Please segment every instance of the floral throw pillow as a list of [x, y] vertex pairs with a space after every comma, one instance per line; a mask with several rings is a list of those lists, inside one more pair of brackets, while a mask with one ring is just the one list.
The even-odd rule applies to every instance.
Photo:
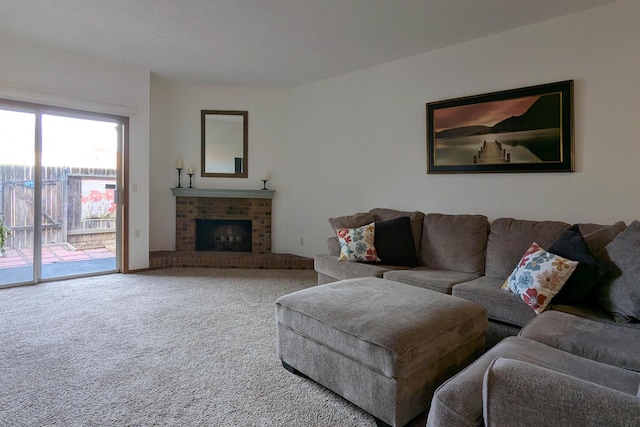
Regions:
[[507, 280], [507, 288], [517, 295], [538, 314], [544, 311], [553, 297], [557, 294], [567, 281], [579, 263], [546, 251], [534, 242], [525, 253], [512, 273]]
[[336, 231], [340, 244], [341, 250], [339, 260], [344, 261], [358, 261], [373, 262], [380, 261], [374, 246], [375, 230], [375, 222], [356, 228], [341, 228]]

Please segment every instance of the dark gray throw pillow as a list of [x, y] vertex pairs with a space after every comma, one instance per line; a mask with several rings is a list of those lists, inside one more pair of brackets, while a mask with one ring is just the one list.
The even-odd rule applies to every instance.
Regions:
[[415, 246], [409, 217], [400, 217], [391, 220], [376, 222], [375, 228], [374, 245], [381, 264], [399, 266], [407, 266], [411, 267], [417, 265]]
[[599, 299], [604, 308], [613, 314], [614, 319], [618, 322], [629, 322], [634, 319], [640, 320], [640, 222], [635, 220], [598, 254], [607, 267], [607, 276], [601, 285], [597, 287]]
[[549, 252], [574, 261], [578, 261], [578, 265], [566, 283], [559, 292], [553, 299], [553, 304], [576, 304], [584, 301], [590, 291], [602, 278], [606, 272], [606, 268], [604, 264], [591, 253], [579, 229], [577, 224], [572, 226], [562, 233], [548, 249]]

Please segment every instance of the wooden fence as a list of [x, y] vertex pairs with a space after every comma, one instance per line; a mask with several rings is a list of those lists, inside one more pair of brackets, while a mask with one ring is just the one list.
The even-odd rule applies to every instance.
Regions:
[[[75, 235], [85, 233], [112, 231], [115, 236], [115, 218], [87, 218], [82, 215], [83, 193], [82, 189], [83, 181], [96, 180], [112, 181], [115, 189], [116, 179], [116, 169], [102, 169], [59, 167], [42, 167], [42, 241], [43, 245], [67, 242], [68, 235]], [[4, 214], [5, 224], [12, 232], [4, 249], [28, 248], [33, 246], [35, 181], [35, 168], [31, 166], [0, 165], [0, 213]]]

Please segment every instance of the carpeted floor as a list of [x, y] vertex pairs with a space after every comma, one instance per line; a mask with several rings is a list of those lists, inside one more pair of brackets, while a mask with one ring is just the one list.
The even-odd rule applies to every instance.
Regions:
[[181, 269], [169, 269], [133, 275], [110, 275], [0, 290], [0, 426], [11, 426], [375, 426], [373, 418], [333, 393], [311, 381], [292, 375], [283, 369], [275, 354], [274, 301], [281, 295], [316, 284], [314, 271]]

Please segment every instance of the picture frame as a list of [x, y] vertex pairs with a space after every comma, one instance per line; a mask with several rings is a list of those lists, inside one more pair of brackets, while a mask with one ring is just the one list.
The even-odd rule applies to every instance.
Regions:
[[574, 172], [573, 135], [573, 80], [558, 82], [434, 102], [426, 103], [427, 139], [427, 173], [570, 172]]

